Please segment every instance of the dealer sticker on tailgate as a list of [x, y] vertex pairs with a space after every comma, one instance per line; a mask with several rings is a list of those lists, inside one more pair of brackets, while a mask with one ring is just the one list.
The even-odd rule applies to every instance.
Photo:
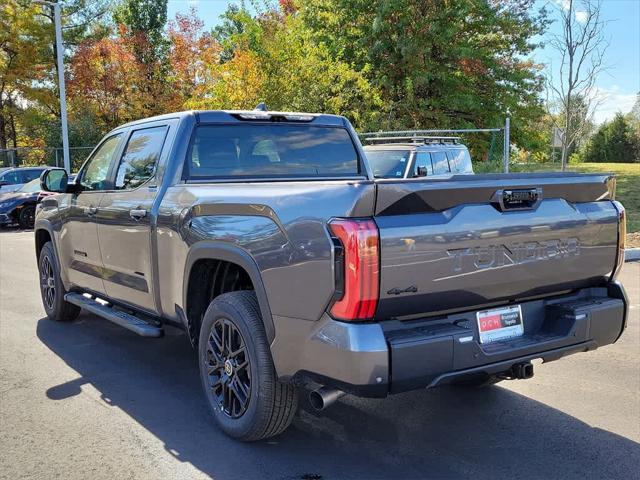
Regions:
[[480, 343], [489, 343], [510, 338], [522, 336], [524, 332], [521, 309], [520, 304], [516, 306], [504, 307], [477, 312], [477, 317], [480, 339]]

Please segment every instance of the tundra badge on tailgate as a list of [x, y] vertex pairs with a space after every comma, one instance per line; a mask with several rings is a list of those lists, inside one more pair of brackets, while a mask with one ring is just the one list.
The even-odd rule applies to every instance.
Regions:
[[457, 272], [461, 271], [470, 264], [477, 270], [527, 263], [544, 260], [551, 260], [580, 255], [580, 243], [578, 238], [569, 238], [565, 240], [561, 239], [548, 240], [541, 242], [525, 242], [506, 245], [505, 244], [447, 250], [447, 254], [453, 259], [453, 270]]

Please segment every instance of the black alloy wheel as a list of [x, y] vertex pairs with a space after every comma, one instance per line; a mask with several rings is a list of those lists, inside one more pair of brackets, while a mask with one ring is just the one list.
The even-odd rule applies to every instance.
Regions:
[[257, 441], [280, 434], [290, 425], [297, 409], [297, 390], [293, 383], [279, 381], [275, 368], [261, 315], [260, 307], [255, 291], [242, 290], [223, 293], [212, 300], [202, 319], [198, 344], [200, 375], [209, 410], [219, 428], [231, 437], [243, 441]]
[[52, 244], [50, 241], [44, 244], [39, 254], [38, 267], [39, 271], [41, 295], [44, 308], [48, 318], [55, 321], [73, 321], [79, 314], [81, 309], [78, 307], [64, 300], [66, 292], [60, 277], [60, 272]]
[[214, 324], [210, 332], [206, 349], [209, 387], [218, 404], [221, 412], [233, 419], [241, 417], [245, 412], [249, 403], [251, 391], [251, 385], [250, 362], [243, 336], [237, 327], [228, 319], [219, 317]]
[[45, 255], [41, 258], [40, 265], [40, 280], [43, 303], [48, 310], [53, 310], [55, 306], [55, 300], [56, 288], [55, 283], [54, 270], [49, 257]]

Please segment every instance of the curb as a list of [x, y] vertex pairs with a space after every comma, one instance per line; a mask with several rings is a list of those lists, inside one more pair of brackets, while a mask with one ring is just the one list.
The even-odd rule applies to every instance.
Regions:
[[633, 248], [629, 249], [625, 249], [625, 262], [637, 261], [640, 260], [640, 248]]

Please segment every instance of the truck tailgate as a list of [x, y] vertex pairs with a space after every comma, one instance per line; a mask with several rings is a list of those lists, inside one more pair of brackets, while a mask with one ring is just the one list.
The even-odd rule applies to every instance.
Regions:
[[615, 265], [617, 251], [618, 215], [613, 203], [615, 179], [607, 175], [555, 174], [528, 174], [453, 176], [441, 179], [378, 180], [375, 219], [379, 229], [381, 252], [380, 296], [376, 319], [430, 314], [486, 305], [603, 284]]

